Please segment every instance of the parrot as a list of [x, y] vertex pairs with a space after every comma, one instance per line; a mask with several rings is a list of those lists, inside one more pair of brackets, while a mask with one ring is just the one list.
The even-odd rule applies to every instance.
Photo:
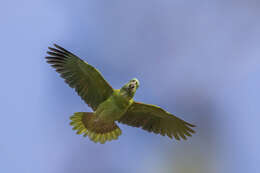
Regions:
[[179, 140], [183, 139], [186, 140], [188, 135], [190, 137], [195, 132], [192, 128], [196, 126], [179, 118], [158, 106], [134, 101], [133, 98], [140, 84], [138, 78], [133, 78], [119, 89], [112, 88], [108, 82], [103, 77], [100, 71], [69, 51], [54, 43], [54, 47], [48, 47], [46, 60], [60, 75], [71, 88], [74, 88], [77, 93], [88, 106], [92, 108], [93, 112], [75, 112], [70, 118], [70, 124], [76, 132], [76, 134], [83, 134], [84, 137], [88, 137], [92, 142], [104, 144], [105, 142], [118, 139], [122, 132], [117, 123], [122, 123], [134, 127], [142, 128], [143, 130], [164, 136], [168, 136], [169, 138]]

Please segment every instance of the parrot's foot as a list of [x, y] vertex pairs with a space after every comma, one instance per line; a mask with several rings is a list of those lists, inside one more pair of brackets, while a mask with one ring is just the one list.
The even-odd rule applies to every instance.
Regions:
[[122, 134], [121, 129], [117, 126], [115, 122], [107, 122], [99, 120], [94, 119], [95, 117], [93, 113], [89, 112], [76, 112], [75, 114], [70, 117], [71, 121], [70, 125], [74, 126], [72, 130], [77, 130], [77, 134], [83, 134], [84, 137], [88, 136], [90, 140], [94, 141], [95, 142], [99, 142], [103, 144], [107, 141], [115, 140]]

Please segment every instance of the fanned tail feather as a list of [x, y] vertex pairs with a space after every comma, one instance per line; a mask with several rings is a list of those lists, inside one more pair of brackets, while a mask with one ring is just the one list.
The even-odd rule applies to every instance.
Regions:
[[94, 114], [90, 112], [77, 112], [69, 118], [71, 119], [70, 125], [72, 125], [74, 130], [78, 131], [75, 133], [79, 134], [83, 134], [84, 137], [88, 136], [90, 140], [94, 141], [95, 142], [99, 142], [103, 144], [107, 141], [115, 140], [122, 134], [121, 129], [117, 126], [115, 122], [107, 122], [101, 121], [99, 120], [95, 121], [94, 116]]

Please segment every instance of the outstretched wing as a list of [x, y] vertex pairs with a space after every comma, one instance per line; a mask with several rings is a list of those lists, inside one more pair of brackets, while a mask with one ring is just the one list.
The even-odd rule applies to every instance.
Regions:
[[191, 133], [195, 133], [196, 132], [190, 128], [196, 126], [189, 123], [188, 123], [173, 115], [159, 107], [154, 105], [147, 104], [136, 102], [134, 102], [130, 107], [123, 117], [119, 120], [119, 122], [132, 126], [136, 127], [140, 127], [145, 130], [151, 132], [165, 136], [166, 135], [171, 138], [175, 136], [175, 139], [180, 140], [180, 137], [186, 140], [186, 136], [191, 136]]
[[99, 71], [70, 52], [59, 46], [55, 44], [53, 45], [57, 48], [53, 48], [49, 47], [50, 51], [46, 52], [50, 55], [46, 57], [48, 63], [49, 63], [53, 66], [63, 79], [64, 78], [66, 83], [68, 83], [70, 87], [75, 88], [78, 94], [93, 110], [96, 110], [99, 104], [106, 100], [113, 92], [113, 88], [106, 82]]

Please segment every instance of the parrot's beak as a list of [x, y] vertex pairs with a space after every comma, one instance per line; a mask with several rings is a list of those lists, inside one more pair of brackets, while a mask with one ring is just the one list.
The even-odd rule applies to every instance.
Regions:
[[135, 87], [135, 83], [130, 83], [129, 85], [129, 89], [131, 89], [131, 90]]
[[139, 81], [135, 78], [133, 79], [131, 79], [128, 83], [123, 86], [123, 88], [129, 92], [130, 93], [134, 94], [138, 88], [139, 86]]
[[123, 86], [120, 90], [124, 92], [124, 94], [131, 98], [133, 98], [134, 95], [139, 86], [139, 81], [135, 78], [131, 80]]
[[129, 90], [133, 90], [138, 88], [139, 86], [139, 81], [135, 78], [131, 80], [130, 81], [128, 87]]

